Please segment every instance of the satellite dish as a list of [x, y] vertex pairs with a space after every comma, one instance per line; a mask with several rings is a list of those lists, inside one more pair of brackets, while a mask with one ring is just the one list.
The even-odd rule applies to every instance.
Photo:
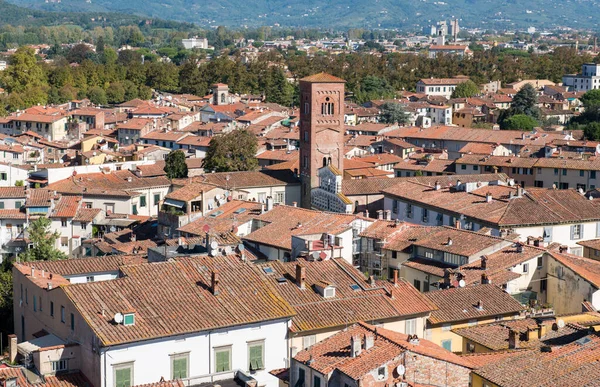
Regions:
[[232, 248], [230, 246], [226, 246], [224, 250], [225, 250], [225, 255], [230, 255], [232, 252]]
[[401, 364], [397, 366], [396, 371], [397, 372], [399, 376], [403, 376], [405, 374], [406, 370], [404, 365]]
[[206, 233], [208, 233], [210, 230], [210, 226], [207, 224], [206, 223], [203, 227], [203, 231]]
[[561, 329], [565, 327], [565, 323], [564, 320], [560, 319], [557, 321], [557, 325], [559, 329]]
[[217, 249], [218, 247], [218, 243], [216, 241], [212, 241], [210, 244], [211, 249]]
[[116, 231], [116, 227], [115, 226], [111, 226], [110, 228], [110, 232], [115, 232]]
[[240, 252], [244, 251], [245, 249], [245, 248], [244, 244], [239, 244], [237, 247]]
[[121, 313], [117, 313], [114, 315], [114, 319], [115, 323], [120, 324], [123, 322], [123, 315]]
[[210, 252], [211, 257], [212, 256], [216, 256], [218, 254], [218, 250], [214, 249], [213, 248]]
[[312, 257], [315, 259], [319, 259], [319, 257], [320, 253], [317, 251], [316, 251], [312, 253]]
[[464, 280], [460, 280], [459, 283], [459, 287], [462, 288], [466, 286], [466, 282]]

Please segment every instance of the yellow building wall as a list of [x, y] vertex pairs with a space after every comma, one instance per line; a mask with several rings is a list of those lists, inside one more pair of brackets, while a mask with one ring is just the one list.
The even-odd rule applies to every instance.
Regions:
[[[426, 338], [438, 345], [442, 347], [442, 342], [448, 340], [452, 340], [451, 347], [451, 352], [461, 353], [463, 350], [463, 337], [456, 334], [451, 329], [457, 329], [462, 328], [469, 327], [468, 321], [464, 321], [466, 322], [461, 322], [452, 324], [449, 330], [444, 330], [441, 325], [430, 326]], [[491, 318], [492, 319], [477, 320], [477, 325], [487, 324], [496, 321], [495, 319]]]
[[474, 373], [471, 373], [471, 387], [501, 387], [497, 385], [488, 381], [480, 376]]

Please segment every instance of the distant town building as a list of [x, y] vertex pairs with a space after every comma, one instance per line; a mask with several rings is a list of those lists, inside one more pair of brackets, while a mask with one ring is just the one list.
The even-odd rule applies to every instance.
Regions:
[[568, 74], [563, 76], [563, 85], [568, 87], [569, 91], [586, 91], [599, 88], [600, 86], [600, 64], [592, 63], [587, 63], [582, 65], [582, 72], [578, 74]]
[[182, 39], [182, 43], [185, 49], [190, 49], [198, 48], [203, 49], [207, 49], [209, 48], [208, 44], [208, 40], [205, 38], [192, 37], [194, 38], [184, 39]]

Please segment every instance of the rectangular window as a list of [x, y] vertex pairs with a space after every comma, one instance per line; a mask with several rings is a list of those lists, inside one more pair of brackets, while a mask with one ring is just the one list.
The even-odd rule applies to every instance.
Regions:
[[140, 207], [146, 207], [146, 197], [147, 196], [144, 195], [140, 196]]
[[466, 166], [467, 168], [466, 164], [462, 164], [461, 167], [462, 170], [466, 170]]
[[416, 329], [417, 321], [416, 319], [409, 319], [405, 321], [405, 334], [409, 335], [413, 335], [417, 333], [417, 327]]
[[33, 311], [36, 312], [37, 310], [37, 298], [34, 296], [32, 297], [33, 301]]
[[65, 218], [61, 218], [61, 227], [67, 227], [67, 219]]
[[124, 315], [123, 324], [123, 325], [128, 326], [134, 325], [135, 323], [135, 315], [131, 313], [129, 313]]
[[4, 202], [0, 202], [0, 209], [4, 209]]
[[584, 170], [580, 170], [579, 172], [581, 173], [579, 173], [581, 178], [582, 177], [584, 176]]
[[50, 316], [53, 317], [54, 315], [54, 304], [51, 300], [50, 305]]
[[592, 170], [594, 171], [590, 171], [590, 179], [596, 179], [596, 171]]
[[248, 343], [248, 351], [249, 367], [249, 371], [253, 371], [260, 370], [264, 369], [264, 353], [265, 355], [264, 346], [264, 340], [259, 342], [254, 342]]
[[67, 247], [68, 245], [68, 237], [61, 237], [61, 246], [63, 247]]
[[171, 379], [173, 380], [180, 379], [184, 379], [188, 377], [189, 353], [183, 354], [171, 355]]
[[421, 281], [416, 279], [414, 281], [414, 287], [418, 290], [420, 291], [421, 289], [421, 285], [420, 287]]
[[321, 380], [319, 376], [314, 375], [313, 379], [313, 383], [312, 387], [321, 387]]
[[220, 348], [215, 348], [215, 372], [223, 372], [231, 370], [231, 347], [224, 347]]
[[65, 323], [65, 307], [63, 306], [61, 306], [61, 311], [60, 309], [61, 317], [61, 322], [64, 323]]
[[524, 263], [522, 266], [523, 269], [523, 273], [528, 273], [528, 263]]
[[20, 209], [22, 206], [22, 202], [20, 201], [16, 201], [15, 204], [15, 209]]
[[284, 204], [285, 202], [285, 192], [283, 191], [279, 192], [275, 192], [274, 198], [274, 202], [277, 203]]
[[299, 368], [298, 381], [296, 385], [297, 386], [304, 386], [305, 378], [305, 371], [303, 368]]
[[160, 199], [160, 194], [154, 194], [153, 197], [153, 202], [154, 206], [155, 206], [159, 205]]
[[412, 204], [408, 203], [406, 205], [406, 217], [408, 218], [412, 218], [413, 214], [413, 209]]
[[450, 324], [443, 324], [442, 326], [442, 330], [443, 332], [450, 331], [452, 329], [452, 325]]
[[52, 371], [56, 373], [57, 372], [64, 371], [68, 370], [68, 363], [67, 359], [61, 359], [63, 360], [53, 361], [51, 362], [52, 366]]
[[75, 318], [73, 313], [71, 313], [70, 316], [70, 322], [71, 330], [74, 330], [75, 328]]
[[428, 223], [428, 210], [424, 208], [423, 207], [422, 214], [422, 222], [424, 223]]
[[133, 215], [137, 215], [138, 213], [137, 206], [138, 205], [134, 204], [132, 206], [132, 213]]
[[583, 225], [579, 225], [581, 224], [577, 225], [572, 225], [571, 228], [571, 240], [575, 240], [583, 238], [582, 237]]
[[479, 170], [479, 166], [477, 165], [473, 165], [473, 169], [474, 171], [478, 171]]
[[114, 366], [114, 373], [115, 387], [131, 387], [133, 380], [133, 364], [129, 364], [125, 365]]
[[397, 200], [393, 200], [392, 206], [393, 204], [392, 213], [397, 214], [398, 212], [398, 202]]
[[563, 177], [565, 175], [567, 175], [567, 169], [562, 169], [562, 173]]
[[302, 339], [302, 343], [303, 349], [307, 349], [308, 348], [316, 343], [316, 335], [307, 335], [309, 336], [304, 336]]
[[559, 172], [558, 168], [554, 168], [554, 175], [558, 175], [559, 173]]
[[537, 259], [537, 268], [542, 268], [543, 266], [543, 256], [539, 256]]
[[443, 340], [442, 342], [442, 346], [445, 350], [449, 351], [452, 351], [452, 340]]
[[38, 297], [38, 302], [39, 310], [41, 313], [42, 309], [42, 300], [41, 296]]

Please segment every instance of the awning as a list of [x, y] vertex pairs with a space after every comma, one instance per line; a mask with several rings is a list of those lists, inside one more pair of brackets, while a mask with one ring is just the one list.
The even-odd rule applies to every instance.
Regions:
[[17, 346], [18, 353], [24, 356], [28, 356], [29, 354], [42, 348], [54, 347], [55, 346], [65, 345], [67, 343], [53, 334], [49, 334], [29, 341], [19, 343]]
[[184, 202], [178, 201], [173, 199], [169, 199], [167, 198], [164, 203], [166, 205], [172, 206], [178, 208], [183, 208], [185, 204]]

